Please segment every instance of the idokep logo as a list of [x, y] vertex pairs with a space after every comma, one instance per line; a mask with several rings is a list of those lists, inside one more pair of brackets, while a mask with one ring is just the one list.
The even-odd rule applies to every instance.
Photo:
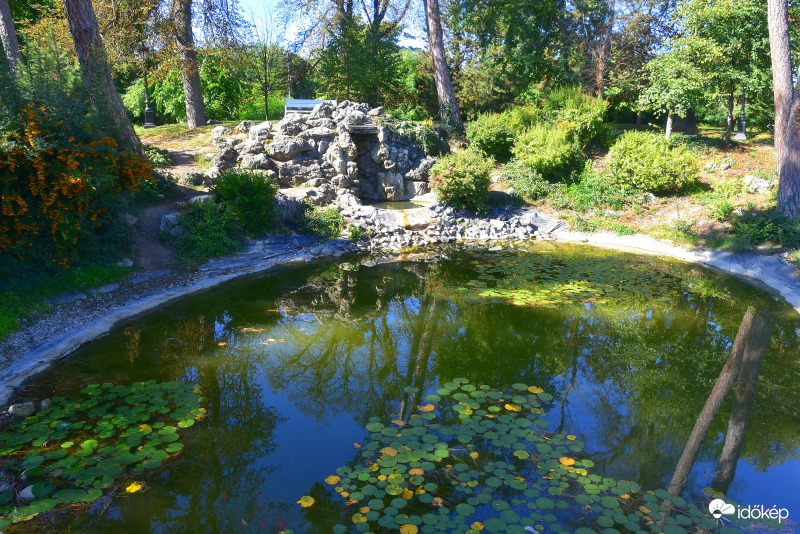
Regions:
[[715, 499], [710, 502], [708, 506], [710, 512], [715, 519], [720, 519], [724, 515], [730, 515], [735, 513], [735, 506], [731, 504], [726, 503], [721, 499]]
[[727, 515], [735, 515], [739, 519], [765, 520], [770, 519], [777, 519], [779, 523], [788, 518], [790, 512], [786, 509], [780, 509], [776, 507], [767, 508], [761, 505], [742, 507], [736, 508], [733, 504], [727, 503], [721, 499], [713, 499], [708, 506], [710, 512], [715, 519], [721, 519]]

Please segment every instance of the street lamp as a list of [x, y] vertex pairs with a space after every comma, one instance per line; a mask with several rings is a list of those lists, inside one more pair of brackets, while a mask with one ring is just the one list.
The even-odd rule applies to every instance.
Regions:
[[144, 123], [143, 128], [152, 128], [156, 126], [154, 123], [154, 112], [150, 106], [149, 93], [147, 75], [147, 61], [150, 50], [148, 47], [142, 44], [138, 50], [142, 54], [144, 61], [144, 76], [145, 94]]
[[737, 133], [734, 138], [735, 140], [739, 141], [743, 141], [747, 140], [746, 128], [745, 111], [746, 95], [746, 91], [744, 87], [743, 89], [741, 103], [741, 111], [737, 129]]

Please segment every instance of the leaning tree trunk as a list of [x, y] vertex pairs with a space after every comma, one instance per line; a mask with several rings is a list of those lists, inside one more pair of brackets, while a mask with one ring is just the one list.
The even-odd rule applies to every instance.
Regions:
[[112, 125], [116, 130], [115, 137], [120, 147], [130, 150], [139, 155], [145, 156], [140, 141], [127, 116], [122, 100], [113, 83], [105, 51], [91, 0], [64, 0], [67, 18], [81, 68], [82, 77], [96, 106], [101, 113], [107, 113]]
[[793, 78], [787, 0], [768, 0], [768, 20], [774, 91], [775, 117], [775, 132], [774, 141], [779, 179], [778, 196], [778, 206], [781, 212], [792, 217], [800, 217], [800, 130], [795, 126], [800, 115], [798, 108], [800, 103], [793, 84]]
[[753, 327], [747, 339], [742, 358], [735, 395], [723, 448], [711, 486], [715, 490], [726, 494], [734, 477], [738, 460], [741, 454], [746, 429], [755, 396], [761, 365], [764, 358], [771, 335], [778, 318], [768, 309], [759, 312], [753, 320]]
[[182, 76], [188, 128], [194, 128], [206, 125], [206, 118], [201, 84], [192, 28], [192, 0], [174, 0], [172, 13], [175, 26], [175, 35], [177, 43]]
[[751, 331], [754, 327], [754, 321], [758, 332], [761, 322], [754, 319], [760, 319], [751, 306], [745, 313], [728, 357], [711, 391], [688, 439], [678, 463], [668, 488], [670, 493], [677, 496], [681, 494], [695, 462], [697, 455], [710, 427], [731, 387], [735, 381], [740, 369], [742, 358], [749, 346], [748, 341], [753, 337]]
[[453, 90], [451, 78], [445, 55], [439, 5], [439, 0], [426, 0], [425, 4], [428, 33], [428, 39], [438, 98], [441, 118], [450, 126], [454, 126], [459, 130], [463, 128], [459, 107]]
[[21, 58], [15, 29], [9, 6], [8, 0], [0, 0], [0, 40], [12, 71], [16, 70], [16, 66]]

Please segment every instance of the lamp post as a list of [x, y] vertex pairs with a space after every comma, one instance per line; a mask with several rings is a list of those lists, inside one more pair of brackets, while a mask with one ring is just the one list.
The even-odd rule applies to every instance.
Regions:
[[142, 55], [144, 59], [144, 76], [145, 94], [144, 123], [143, 128], [152, 128], [156, 126], [154, 123], [154, 112], [150, 106], [149, 93], [147, 75], [147, 61], [150, 50], [148, 47], [142, 44], [138, 50]]
[[746, 127], [745, 112], [746, 94], [746, 90], [743, 88], [741, 104], [741, 109], [740, 118], [738, 123], [737, 132], [734, 139], [738, 141], [743, 141], [747, 140]]

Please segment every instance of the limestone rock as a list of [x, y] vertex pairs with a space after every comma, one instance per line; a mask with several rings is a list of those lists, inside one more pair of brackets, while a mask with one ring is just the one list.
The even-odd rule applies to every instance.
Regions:
[[271, 124], [268, 120], [257, 125], [253, 126], [249, 129], [249, 139], [262, 142], [272, 138], [270, 131], [271, 129]]
[[336, 136], [337, 132], [333, 129], [322, 127], [315, 127], [303, 131], [298, 134], [297, 137], [307, 139], [311, 139], [332, 138]]
[[280, 161], [287, 161], [296, 157], [312, 148], [306, 140], [302, 139], [277, 139], [268, 145], [267, 149], [269, 156]]
[[180, 224], [179, 219], [180, 213], [176, 212], [174, 213], [165, 214], [161, 217], [159, 231], [162, 233], [168, 233], [172, 235], [177, 235], [183, 233], [184, 231]]
[[240, 167], [248, 169], [275, 169], [276, 165], [267, 155], [262, 153], [263, 154], [245, 154], [239, 158], [239, 163]]
[[743, 178], [743, 182], [749, 193], [765, 193], [770, 191], [774, 186], [773, 182], [756, 176], [748, 175]]
[[254, 139], [248, 139], [237, 145], [236, 145], [235, 149], [238, 153], [240, 159], [243, 154], [259, 154], [263, 153], [265, 149], [263, 141]]
[[306, 129], [305, 124], [308, 116], [294, 113], [291, 113], [287, 115], [277, 124], [276, 129], [279, 134], [286, 136], [295, 136], [305, 129]]
[[384, 116], [386, 112], [385, 113], [385, 109], [383, 106], [379, 106], [376, 108], [372, 109], [368, 112], [368, 116], [373, 117], [377, 117]]
[[234, 132], [238, 134], [247, 134], [254, 125], [254, 121], [248, 120], [243, 120], [234, 128]]
[[211, 131], [211, 137], [221, 137], [230, 135], [234, 132], [228, 128], [224, 126], [215, 126]]

